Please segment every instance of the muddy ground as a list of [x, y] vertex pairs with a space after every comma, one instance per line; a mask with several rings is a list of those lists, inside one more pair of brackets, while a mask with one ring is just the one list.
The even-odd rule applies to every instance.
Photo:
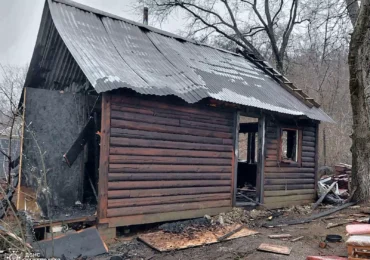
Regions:
[[[323, 240], [327, 234], [338, 234], [344, 237], [344, 241], [347, 239], [344, 225], [327, 229], [328, 223], [337, 223], [345, 221], [347, 219], [361, 219], [365, 218], [355, 214], [363, 214], [364, 207], [356, 207], [346, 209], [331, 215], [332, 219], [321, 218], [310, 223], [283, 227], [267, 228], [261, 227], [262, 223], [268, 222], [268, 217], [263, 214], [252, 221], [250, 220], [247, 224], [251, 229], [260, 232], [259, 234], [205, 246], [163, 253], [154, 250], [136, 239], [138, 234], [155, 230], [155, 227], [148, 228], [134, 231], [131, 234], [119, 236], [114, 242], [109, 245], [109, 255], [100, 256], [99, 259], [110, 259], [111, 256], [120, 256], [124, 259], [130, 259], [134, 260], [141, 259], [149, 260], [196, 259], [265, 259], [269, 260], [277, 259], [296, 260], [305, 259], [310, 255], [326, 255], [347, 256], [346, 247], [344, 242], [334, 243], [328, 243], [327, 247], [323, 249], [319, 247], [319, 242]], [[256, 250], [261, 243], [267, 243], [281, 245], [292, 248], [291, 254], [288, 256], [262, 252]], [[307, 217], [312, 213], [308, 210], [300, 210], [292, 209], [275, 218], [299, 219]], [[269, 234], [289, 233], [295, 238], [301, 236], [305, 237], [297, 242], [286, 241], [279, 239], [268, 239]], [[369, 211], [368, 206], [365, 211]]]

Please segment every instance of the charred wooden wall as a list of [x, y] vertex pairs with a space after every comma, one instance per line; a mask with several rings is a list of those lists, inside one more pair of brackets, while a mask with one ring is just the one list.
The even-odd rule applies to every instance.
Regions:
[[[24, 129], [21, 159], [21, 189], [24, 187], [29, 187], [37, 191], [37, 200], [45, 216], [47, 215], [46, 202], [47, 190], [49, 194], [50, 203], [56, 213], [68, 207], [73, 207], [77, 201], [82, 201], [82, 172], [83, 154], [79, 155], [77, 161], [69, 168], [63, 159], [63, 154], [68, 150], [75, 140], [85, 123], [86, 99], [83, 95], [67, 93], [42, 89], [30, 88], [24, 90], [25, 95], [24, 102], [25, 109], [24, 118]], [[46, 170], [46, 176], [44, 176]]]
[[[125, 97], [121, 95], [105, 95], [103, 99], [102, 123], [106, 126], [106, 133], [102, 124], [102, 133], [101, 163], [107, 162], [106, 166], [101, 165], [100, 176], [100, 189], [101, 195], [99, 216], [102, 223], [107, 222], [112, 226], [127, 225], [203, 216], [205, 214], [214, 214], [226, 210], [232, 206], [233, 173], [234, 116], [234, 112], [225, 112], [218, 109], [185, 104], [165, 102], [163, 98], [154, 99]], [[104, 150], [109, 153], [104, 156]]]
[[[300, 123], [295, 122], [293, 126], [288, 123], [276, 119], [268, 118], [266, 121], [264, 177], [264, 203], [270, 207], [275, 208], [302, 204], [311, 202], [316, 198], [315, 184], [316, 180], [317, 150], [317, 130], [318, 124], [311, 122]], [[287, 127], [294, 127], [299, 129], [298, 163], [292, 164], [280, 162], [279, 154], [280, 146], [281, 129]]]

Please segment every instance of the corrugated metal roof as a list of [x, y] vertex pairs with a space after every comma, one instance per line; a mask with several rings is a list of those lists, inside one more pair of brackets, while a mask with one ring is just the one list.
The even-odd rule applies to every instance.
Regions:
[[65, 44], [88, 79], [97, 92], [102, 92], [124, 87], [132, 89], [142, 94], [163, 95], [175, 95], [190, 103], [194, 103], [204, 98], [210, 97], [219, 100], [292, 115], [304, 115], [312, 119], [332, 122], [332, 119], [317, 107], [309, 107], [282, 87], [277, 82], [251, 62], [240, 55], [184, 40], [156, 29], [146, 26], [141, 26], [128, 20], [87, 8], [69, 1], [61, 0], [54, 1], [49, 0], [49, 6], [54, 23]]

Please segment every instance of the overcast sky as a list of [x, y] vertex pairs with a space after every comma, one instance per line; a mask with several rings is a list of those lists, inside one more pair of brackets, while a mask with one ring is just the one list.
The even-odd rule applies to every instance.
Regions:
[[[29, 63], [31, 58], [35, 43], [40, 23], [43, 8], [45, 0], [0, 0], [0, 62], [4, 65], [11, 65], [22, 66]], [[142, 21], [142, 15], [134, 12], [134, 6], [137, 0], [74, 0], [77, 2], [136, 21]], [[162, 25], [162, 29], [173, 32], [180, 30], [183, 22], [180, 18], [172, 17], [167, 23]], [[150, 24], [150, 15], [149, 22]]]

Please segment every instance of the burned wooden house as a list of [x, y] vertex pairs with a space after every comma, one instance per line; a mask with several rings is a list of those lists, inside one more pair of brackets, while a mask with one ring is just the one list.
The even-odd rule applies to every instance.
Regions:
[[333, 121], [320, 109], [318, 104], [270, 66], [247, 51], [235, 53], [197, 43], [166, 32], [66, 0], [48, 0], [45, 5], [40, 28], [21, 101], [25, 121], [21, 149], [20, 178], [17, 207], [55, 221], [97, 220], [98, 224], [113, 227], [183, 219], [215, 214], [250, 203], [249, 198], [272, 208], [301, 204], [313, 201], [316, 195], [315, 188], [318, 157], [318, 129], [320, 121]]

